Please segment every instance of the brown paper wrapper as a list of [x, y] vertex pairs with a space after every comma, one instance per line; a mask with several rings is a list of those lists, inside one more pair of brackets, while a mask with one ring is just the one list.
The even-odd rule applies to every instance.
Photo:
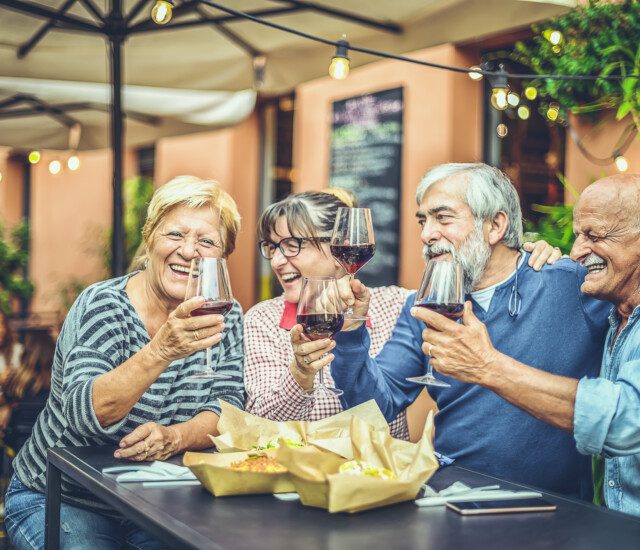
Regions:
[[264, 445], [274, 440], [285, 438], [311, 445], [348, 458], [353, 458], [353, 451], [350, 434], [352, 418], [357, 417], [377, 431], [388, 433], [389, 429], [386, 421], [375, 401], [371, 400], [333, 416], [316, 421], [297, 421], [277, 422], [245, 412], [221, 400], [221, 414], [218, 424], [219, 436], [209, 436], [217, 448], [221, 453], [247, 451]]
[[[222, 496], [248, 494], [264, 494], [294, 492], [295, 488], [292, 483], [289, 473], [271, 473], [239, 471], [228, 468], [231, 463], [244, 460], [255, 453], [246, 452], [228, 453], [208, 453], [186, 452], [182, 462], [193, 472], [204, 487], [217, 497]], [[261, 451], [260, 454], [265, 454], [275, 458], [275, 451]]]
[[293, 448], [283, 445], [277, 451], [277, 460], [289, 469], [293, 483], [304, 505], [327, 508], [329, 512], [356, 512], [415, 499], [422, 485], [431, 477], [438, 467], [431, 439], [433, 416], [429, 414], [421, 440], [416, 444], [392, 438], [388, 432], [378, 431], [357, 417], [351, 419], [351, 435], [355, 458], [366, 461], [375, 467], [385, 467], [398, 475], [396, 480], [386, 480], [364, 475], [351, 475], [338, 473], [339, 466], [346, 461], [337, 457], [317, 456], [318, 450], [311, 448]]

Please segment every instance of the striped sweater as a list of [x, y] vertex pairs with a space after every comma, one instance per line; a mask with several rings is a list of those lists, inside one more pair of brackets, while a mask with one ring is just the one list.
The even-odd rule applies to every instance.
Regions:
[[[243, 373], [243, 334], [241, 306], [236, 302], [225, 320], [225, 332], [221, 343], [211, 349], [211, 366], [232, 377], [223, 379], [187, 378], [205, 365], [205, 350], [173, 362], [146, 391], [122, 421], [105, 428], [97, 421], [92, 401], [92, 386], [96, 377], [121, 365], [151, 340], [143, 323], [129, 300], [125, 290], [129, 275], [97, 283], [84, 290], [70, 309], [57, 343], [52, 371], [51, 392], [45, 408], [38, 418], [31, 436], [14, 460], [15, 473], [24, 484], [34, 490], [44, 492], [46, 481], [46, 449], [52, 447], [95, 445], [116, 445], [121, 438], [143, 423], [152, 421], [166, 426], [187, 421], [202, 411], [220, 413], [219, 398], [242, 409], [244, 398]], [[63, 476], [62, 499], [69, 503], [110, 512], [109, 508]]]

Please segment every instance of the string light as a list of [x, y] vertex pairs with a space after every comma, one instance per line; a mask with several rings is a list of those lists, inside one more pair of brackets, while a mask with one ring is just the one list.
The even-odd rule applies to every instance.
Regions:
[[0, 183], [2, 182], [3, 176], [2, 172], [0, 172]]
[[506, 124], [502, 123], [501, 123], [497, 125], [496, 130], [497, 135], [501, 138], [505, 138], [508, 134], [508, 128]]
[[41, 159], [41, 153], [38, 151], [34, 150], [29, 153], [28, 158], [29, 163], [33, 164], [34, 165], [38, 163]]
[[518, 107], [517, 112], [519, 118], [523, 120], [527, 120], [530, 116], [530, 111], [529, 107], [525, 105], [522, 105]]
[[559, 115], [560, 109], [559, 105], [556, 103], [551, 103], [548, 108], [546, 114], [546, 115], [549, 120], [553, 122], [557, 120]]
[[329, 68], [329, 75], [336, 80], [343, 80], [348, 76], [350, 68], [350, 61], [348, 55], [349, 44], [344, 34], [342, 38], [337, 42], [336, 51]]
[[77, 171], [80, 166], [80, 160], [78, 156], [74, 155], [72, 155], [67, 161], [67, 165], [70, 171]]
[[529, 100], [531, 101], [535, 100], [538, 94], [537, 90], [534, 86], [529, 86], [525, 88], [524, 93], [525, 97]]
[[173, 6], [174, 8], [173, 0], [157, 0], [151, 12], [151, 16], [154, 22], [160, 25], [164, 25], [168, 23], [171, 19], [173, 14]]
[[507, 95], [507, 102], [510, 106], [515, 107], [519, 106], [520, 101], [520, 97], [517, 93], [513, 92], [509, 92]]
[[628, 170], [629, 166], [627, 159], [622, 155], [621, 154], [617, 154], [617, 156], [614, 152], [615, 159], [614, 161], [617, 169], [621, 172], [625, 172]]
[[48, 167], [49, 171], [52, 175], [56, 175], [59, 174], [62, 168], [60, 161], [56, 160], [54, 160], [50, 162]]
[[509, 88], [506, 73], [504, 69], [504, 65], [500, 64], [496, 75], [488, 76], [488, 79], [492, 89], [491, 104], [496, 110], [504, 110], [509, 106], [508, 99]]
[[477, 66], [471, 66], [468, 73], [469, 78], [475, 81], [480, 81], [483, 79], [483, 75], [481, 71], [481, 67]]

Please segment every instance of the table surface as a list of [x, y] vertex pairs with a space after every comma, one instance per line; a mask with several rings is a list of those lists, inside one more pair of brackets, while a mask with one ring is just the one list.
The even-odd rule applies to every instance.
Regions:
[[[173, 546], [183, 548], [241, 548], [258, 547], [350, 550], [367, 546], [367, 550], [397, 548], [439, 549], [444, 548], [468, 549], [489, 548], [494, 550], [519, 548], [538, 549], [640, 549], [640, 519], [594, 506], [588, 503], [545, 493], [543, 498], [558, 505], [556, 512], [511, 514], [465, 517], [443, 507], [421, 508], [410, 502], [355, 514], [330, 514], [324, 510], [302, 506], [299, 501], [286, 502], [269, 495], [214, 497], [201, 486], [187, 486], [167, 488], [143, 487], [141, 483], [121, 484], [101, 474], [101, 468], [123, 463], [113, 458], [113, 447], [80, 447], [49, 450], [49, 462], [126, 516]], [[524, 487], [455, 466], [449, 466], [438, 471], [428, 483], [438, 491], [456, 481], [462, 481], [472, 487], [499, 483], [504, 489], [520, 489]]]

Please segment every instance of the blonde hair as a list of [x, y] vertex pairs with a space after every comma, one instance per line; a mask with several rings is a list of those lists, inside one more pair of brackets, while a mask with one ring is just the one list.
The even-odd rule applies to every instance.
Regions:
[[155, 231], [160, 223], [169, 211], [179, 206], [184, 206], [195, 209], [203, 207], [210, 207], [213, 213], [219, 214], [219, 229], [221, 234], [223, 257], [227, 257], [233, 252], [237, 235], [240, 229], [240, 216], [235, 202], [231, 196], [220, 187], [219, 183], [213, 180], [206, 180], [193, 176], [178, 176], [161, 186], [155, 191], [148, 207], [146, 220], [142, 230], [143, 249], [132, 263], [139, 268], [145, 264]]

